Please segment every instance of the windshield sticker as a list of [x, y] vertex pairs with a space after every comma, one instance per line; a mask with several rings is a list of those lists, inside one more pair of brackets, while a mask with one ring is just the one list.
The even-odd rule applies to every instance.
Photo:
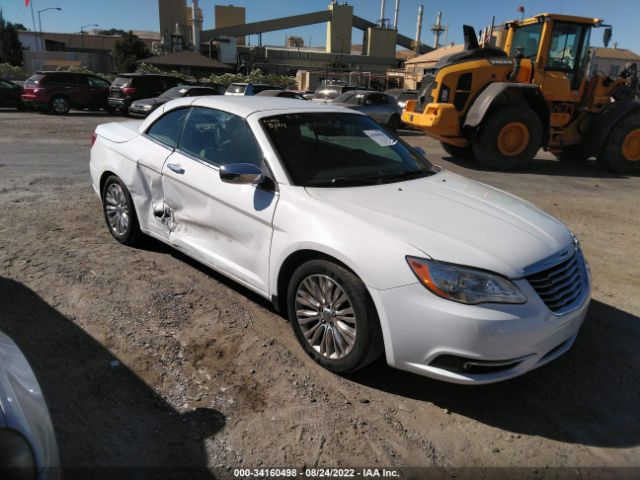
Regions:
[[370, 138], [376, 142], [379, 146], [386, 147], [394, 145], [398, 142], [394, 139], [385, 134], [383, 131], [377, 130], [363, 130], [363, 132]]

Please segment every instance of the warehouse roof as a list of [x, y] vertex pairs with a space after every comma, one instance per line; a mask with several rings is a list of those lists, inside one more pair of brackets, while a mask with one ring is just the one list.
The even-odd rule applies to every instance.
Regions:
[[165, 55], [150, 57], [139, 61], [139, 63], [143, 63], [155, 65], [174, 66], [190, 67], [225, 70], [230, 70], [231, 67], [221, 62], [204, 56], [192, 51], [184, 50]]

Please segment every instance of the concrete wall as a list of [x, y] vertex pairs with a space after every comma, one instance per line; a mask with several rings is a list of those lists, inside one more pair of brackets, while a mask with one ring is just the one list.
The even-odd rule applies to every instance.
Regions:
[[59, 66], [83, 66], [97, 73], [109, 73], [113, 71], [112, 59], [110, 55], [91, 53], [65, 52], [42, 52], [25, 50], [23, 53], [25, 71], [29, 74], [39, 70], [54, 70]]
[[386, 58], [395, 58], [397, 35], [397, 31], [392, 29], [370, 27], [367, 31], [367, 37], [366, 49], [363, 53], [370, 56]]
[[335, 53], [350, 53], [352, 40], [353, 16], [353, 6], [349, 5], [345, 5], [337, 4], [331, 4], [327, 7], [332, 13], [332, 19], [327, 23], [326, 46], [326, 52]]
[[[215, 5], [214, 11], [215, 19], [215, 29], [219, 28], [238, 25], [242, 25], [246, 23], [246, 11], [244, 7], [238, 7], [231, 5], [226, 6], [224, 5]], [[245, 45], [245, 37], [237, 37], [237, 45]]]
[[160, 21], [160, 34], [162, 39], [164, 37], [167, 42], [170, 43], [171, 37], [170, 37], [175, 31], [176, 22], [177, 23], [182, 26], [188, 26], [186, 4], [185, 0], [158, 0], [159, 15]]

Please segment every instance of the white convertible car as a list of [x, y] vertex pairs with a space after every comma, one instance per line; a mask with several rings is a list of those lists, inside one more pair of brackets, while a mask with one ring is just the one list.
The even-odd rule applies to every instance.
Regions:
[[348, 372], [365, 366], [384, 352], [389, 366], [456, 383], [489, 383], [514, 377], [555, 359], [572, 347], [587, 311], [590, 297], [589, 274], [576, 238], [563, 224], [530, 204], [511, 195], [431, 165], [421, 153], [362, 114], [342, 108], [277, 98], [203, 97], [169, 101], [143, 121], [99, 125], [94, 135], [90, 163], [93, 186], [102, 202], [106, 222], [114, 238], [125, 244], [134, 243], [144, 234], [159, 239], [269, 299], [289, 318], [302, 347], [321, 365], [336, 372]]

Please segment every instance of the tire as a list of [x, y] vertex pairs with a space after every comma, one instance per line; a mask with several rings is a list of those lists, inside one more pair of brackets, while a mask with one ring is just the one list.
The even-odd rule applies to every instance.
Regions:
[[[104, 217], [109, 230], [114, 238], [121, 243], [127, 245], [133, 245], [142, 241], [143, 235], [140, 229], [134, 205], [128, 190], [122, 181], [117, 176], [113, 175], [107, 178], [104, 184], [101, 195]], [[122, 223], [117, 220], [118, 216], [122, 219]]]
[[640, 112], [637, 111], [630, 114], [617, 125], [613, 127], [598, 158], [599, 161], [610, 170], [616, 173], [623, 174], [640, 174]]
[[476, 138], [472, 145], [474, 154], [481, 165], [499, 170], [516, 170], [525, 168], [534, 157], [542, 145], [543, 135], [543, 128], [540, 120], [536, 113], [526, 106], [514, 105], [509, 105], [490, 112], [488, 117], [483, 120]]
[[[379, 357], [383, 350], [382, 336], [376, 310], [364, 284], [355, 274], [345, 268], [327, 260], [312, 260], [303, 264], [295, 270], [290, 280], [287, 293], [288, 316], [296, 336], [305, 351], [318, 363], [328, 370], [338, 373], [352, 372], [364, 367]], [[310, 286], [312, 283], [318, 288], [322, 285], [326, 285], [336, 303], [327, 302], [326, 307], [322, 308], [322, 292]], [[345, 331], [355, 331], [355, 340], [350, 337]], [[298, 316], [307, 323], [301, 325]], [[335, 312], [343, 312], [343, 317], [338, 316]], [[306, 314], [297, 314], [305, 309]], [[310, 341], [305, 337], [305, 333], [310, 337]], [[349, 305], [353, 314], [349, 313]], [[316, 317], [312, 313], [320, 313]], [[324, 344], [323, 338], [328, 338]]]
[[68, 98], [63, 95], [56, 95], [50, 99], [49, 104], [49, 111], [54, 114], [59, 115], [63, 115], [68, 113], [70, 109], [70, 104]]
[[395, 132], [399, 129], [401, 125], [401, 121], [399, 116], [395, 114], [390, 117], [390, 118], [387, 124], [387, 128], [393, 132]]
[[440, 144], [447, 154], [454, 158], [465, 159], [473, 158], [474, 156], [473, 148], [469, 145], [470, 146], [461, 147], [453, 145], [443, 142]]

